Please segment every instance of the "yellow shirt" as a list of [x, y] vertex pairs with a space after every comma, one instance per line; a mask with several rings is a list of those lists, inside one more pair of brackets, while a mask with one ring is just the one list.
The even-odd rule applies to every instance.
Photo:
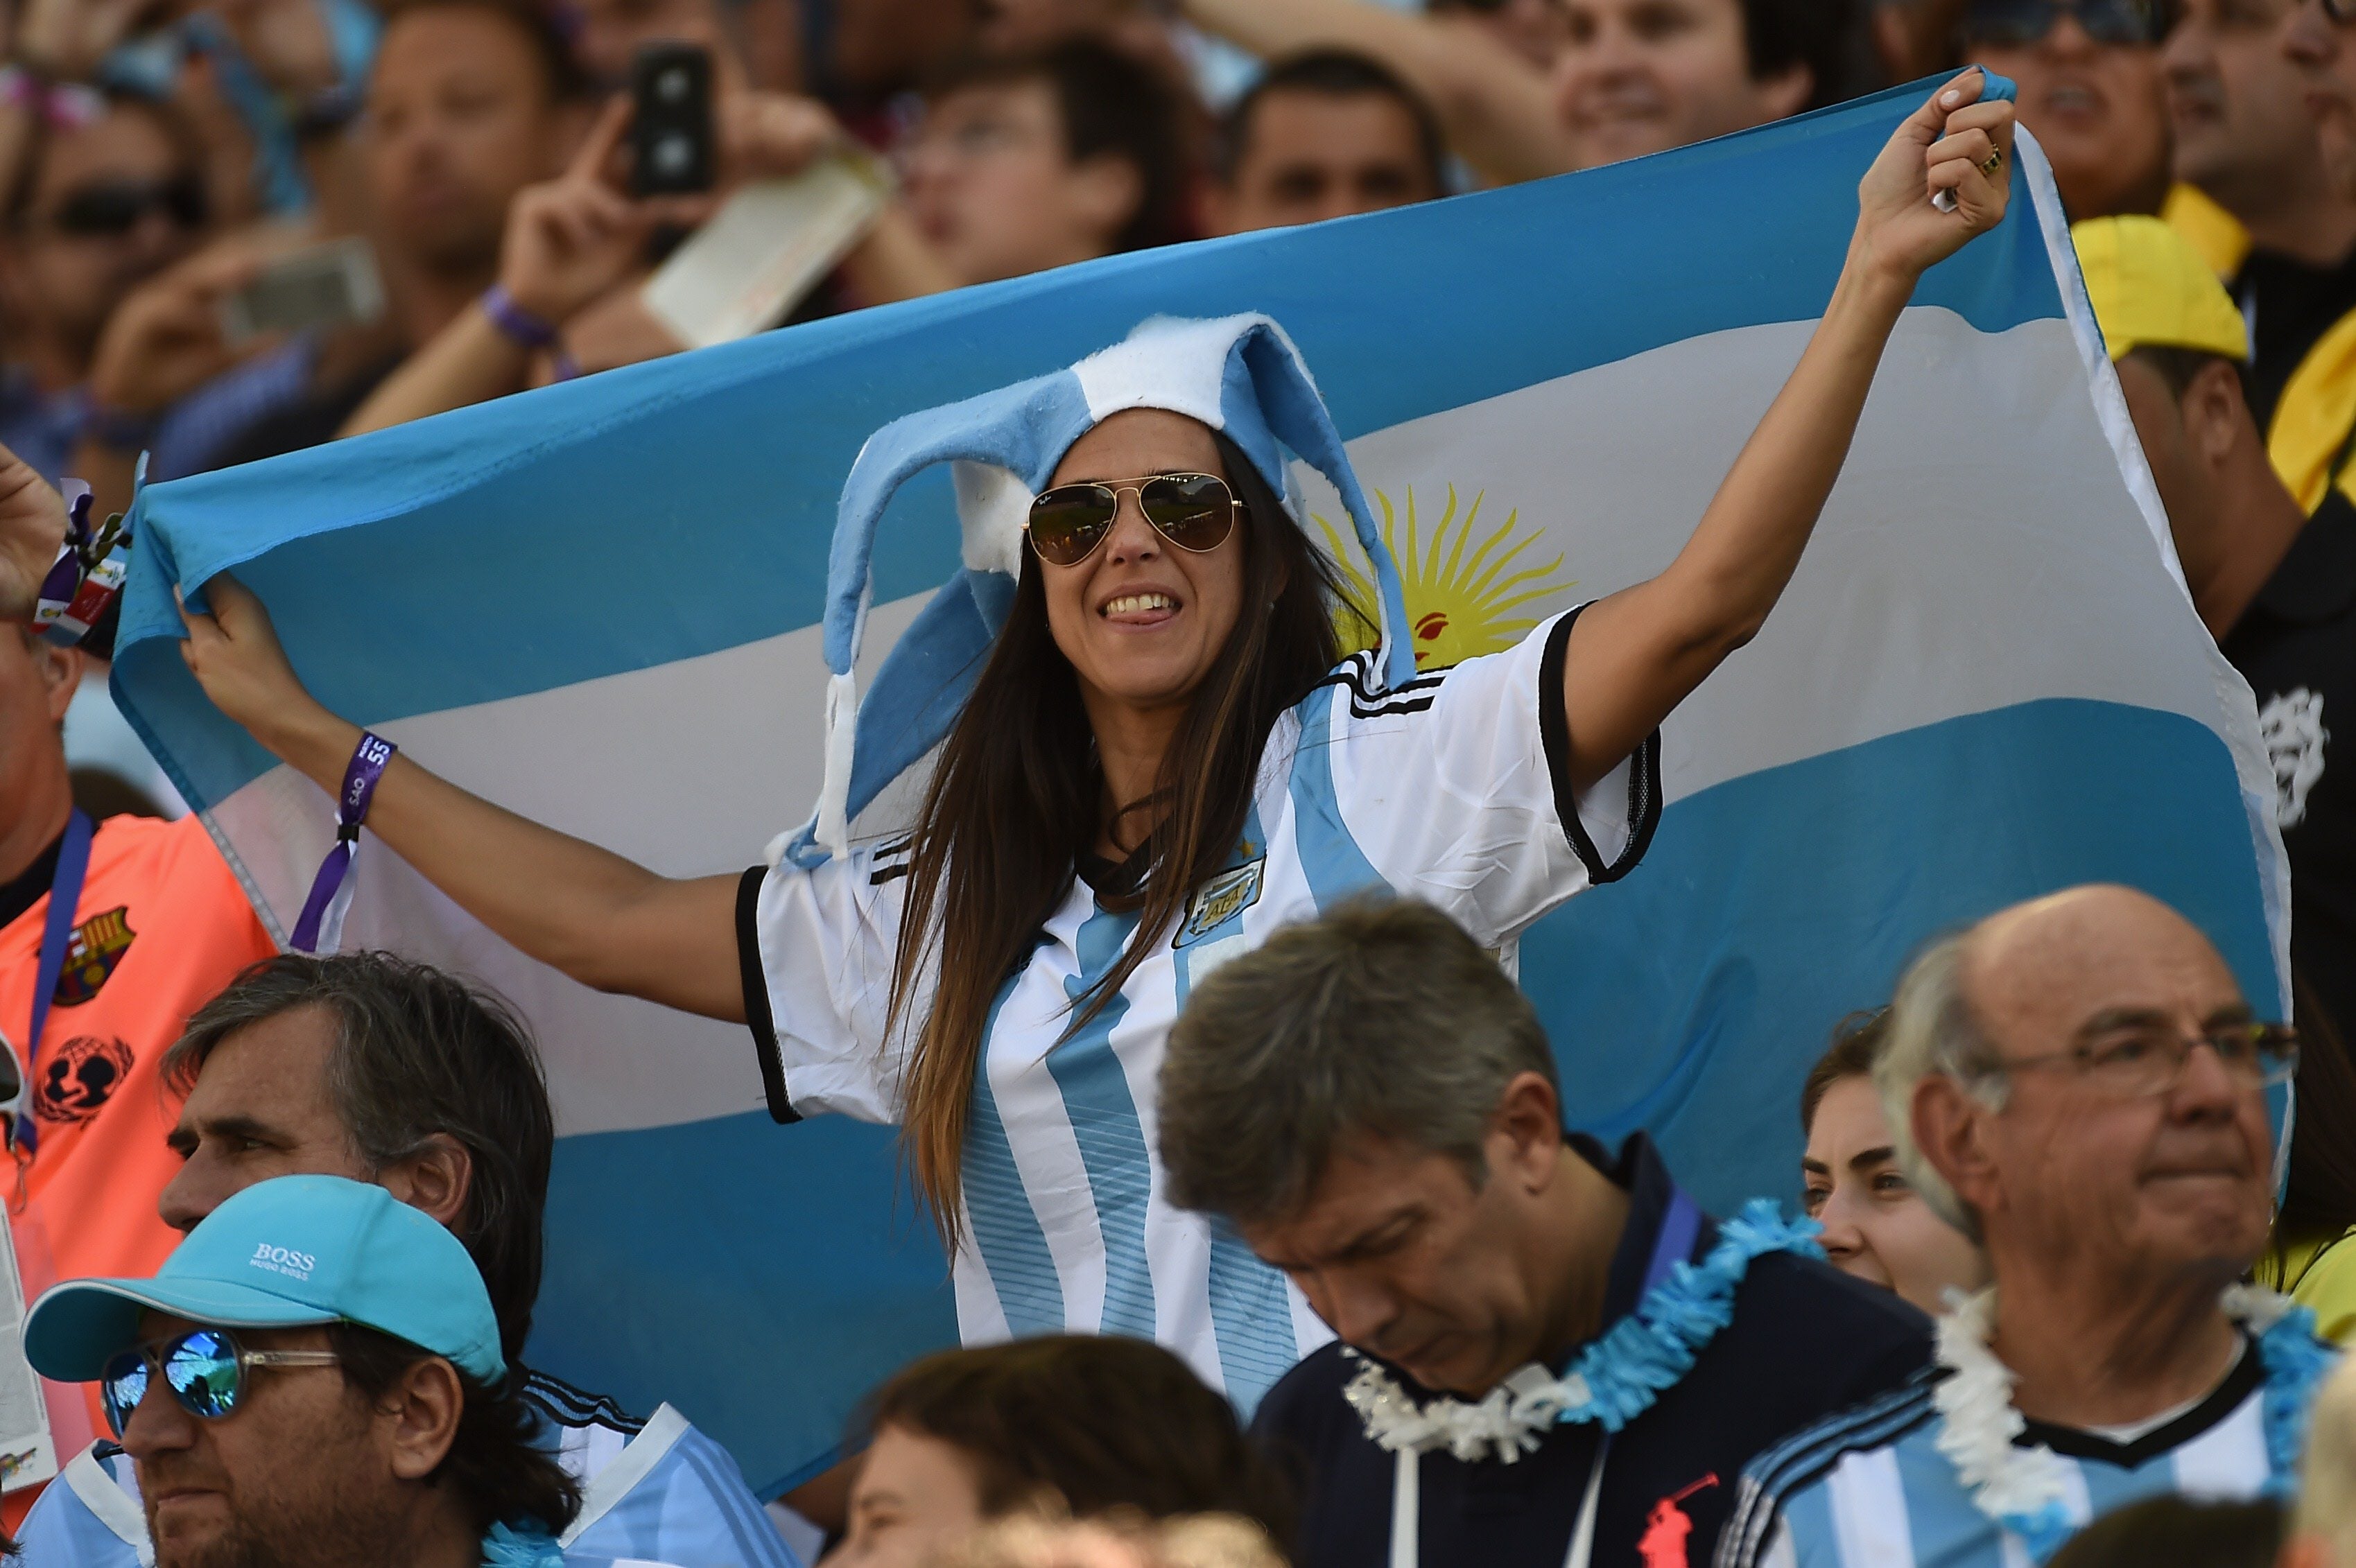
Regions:
[[2230, 280], [2239, 272], [2251, 249], [2250, 237], [2237, 219], [2196, 187], [2179, 181], [2171, 187], [2158, 216], [2190, 244], [2221, 280]]
[[2285, 1248], [2280, 1269], [2272, 1252], [2261, 1260], [2254, 1273], [2258, 1283], [2280, 1291], [2288, 1281], [2288, 1295], [2315, 1314], [2319, 1336], [2342, 1347], [2356, 1339], [2356, 1244], [2350, 1244], [2356, 1229], [2337, 1237], [2293, 1242]]
[[2268, 452], [2275, 469], [2303, 508], [2312, 516], [2335, 486], [2356, 503], [2356, 461], [2351, 461], [2351, 432], [2356, 429], [2356, 311], [2343, 317], [2309, 349], [2286, 385], [2268, 432]]

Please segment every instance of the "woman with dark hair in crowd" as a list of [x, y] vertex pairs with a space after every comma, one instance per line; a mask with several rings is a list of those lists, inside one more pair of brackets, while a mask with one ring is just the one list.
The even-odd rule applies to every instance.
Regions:
[[872, 1438], [851, 1489], [846, 1538], [829, 1561], [835, 1568], [896, 1568], [917, 1564], [985, 1522], [1026, 1513], [1086, 1520], [1125, 1512], [1153, 1520], [1204, 1513], [1237, 1514], [1283, 1540], [1290, 1529], [1290, 1501], [1281, 1481], [1248, 1444], [1231, 1407], [1169, 1352], [1144, 1341], [1108, 1337], [1052, 1336], [940, 1353], [904, 1368], [871, 1398], [862, 1424]]
[[2268, 1250], [2254, 1272], [2258, 1283], [2287, 1293], [2316, 1314], [2318, 1334], [2343, 1346], [2356, 1340], [2356, 1064], [2351, 1064], [2339, 1030], [2304, 976], [2294, 970], [2294, 1011], [2302, 1043], [2294, 1086], [2294, 1119], [2286, 1187]]
[[[813, 825], [745, 875], [672, 880], [473, 797], [322, 708], [289, 667], [259, 601], [225, 575], [211, 580], [183, 650], [211, 699], [305, 776], [340, 793], [348, 767], [380, 768], [368, 826], [430, 882], [519, 950], [592, 986], [751, 1025], [773, 1115], [835, 1111], [899, 1125], [918, 1189], [950, 1244], [960, 1327], [976, 1340], [1067, 1329], [1156, 1338], [1245, 1407], [1328, 1332], [1299, 1290], [1228, 1232], [1172, 1205], [1154, 1155], [1156, 1069], [1189, 985], [1287, 923], [1376, 885], [1430, 901], [1494, 950], [1586, 887], [1625, 874], [1658, 816], [1657, 725], [1762, 624], [1793, 573], [1842, 464], [1885, 345], [1922, 272], [2005, 216], [2011, 111], [1967, 71], [1908, 116], [1865, 174], [1849, 257], [1813, 337], [1683, 548], [1661, 575], [1540, 624], [1516, 648], [1418, 677], [1389, 550], [1304, 363], [1266, 317], [1153, 323], [1071, 368], [899, 420], [869, 439], [847, 482], [826, 593], [827, 782]], [[954, 460], [967, 566], [902, 638], [862, 707], [854, 676], [877, 525], [904, 480]], [[1341, 662], [1331, 570], [1282, 498], [1289, 448], [1337, 486], [1374, 573], [1381, 645]], [[938, 751], [910, 832], [851, 833], [877, 790]]]
[[1875, 1057], [1886, 1034], [1887, 1008], [1852, 1015], [1837, 1027], [1831, 1046], [1807, 1074], [1802, 1092], [1801, 1118], [1806, 1146], [1802, 1161], [1804, 1211], [1825, 1228], [1820, 1239], [1829, 1261], [1845, 1272], [1895, 1293], [1933, 1316], [1946, 1310], [1945, 1293], [1951, 1289], [1974, 1292], [1987, 1281], [1987, 1264], [1977, 1246], [1933, 1211], [1900, 1169], [1888, 1115], [1872, 1077]]

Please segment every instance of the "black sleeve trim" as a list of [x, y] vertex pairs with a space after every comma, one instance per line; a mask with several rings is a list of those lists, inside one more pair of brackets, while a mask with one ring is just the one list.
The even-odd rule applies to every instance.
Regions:
[[1552, 783], [1558, 818], [1570, 844], [1587, 870], [1591, 886], [1618, 880], [1633, 870], [1648, 848], [1657, 826], [1661, 808], [1659, 783], [1660, 732], [1656, 727], [1635, 749], [1630, 768], [1628, 818], [1633, 827], [1628, 844], [1616, 860], [1607, 864], [1580, 819], [1577, 793], [1570, 782], [1570, 741], [1563, 694], [1568, 645], [1572, 627], [1587, 607], [1583, 605], [1561, 616], [1550, 632], [1541, 662], [1537, 696], [1541, 738]]
[[540, 1371], [517, 1365], [512, 1370], [524, 1374], [523, 1397], [543, 1410], [558, 1424], [571, 1427], [603, 1426], [630, 1439], [645, 1430], [646, 1422], [628, 1412], [610, 1396], [592, 1393]]
[[775, 1123], [788, 1124], [803, 1119], [790, 1103], [759, 945], [757, 918], [758, 899], [769, 869], [764, 865], [748, 869], [740, 880], [736, 901], [736, 929], [745, 1020], [754, 1039], [767, 1108]]

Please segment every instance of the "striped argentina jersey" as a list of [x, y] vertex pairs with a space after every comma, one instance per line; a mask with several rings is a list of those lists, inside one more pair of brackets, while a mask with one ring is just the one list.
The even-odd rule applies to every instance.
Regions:
[[[1717, 1554], [1718, 1568], [2035, 1568], [2022, 1539], [1981, 1513], [1936, 1445], [1942, 1424], [1931, 1391], [1944, 1371], [1934, 1367], [1901, 1390], [1807, 1429], [1760, 1456], [1747, 1469]], [[2262, 1412], [2264, 1371], [2254, 1343], [2246, 1342], [2240, 1360], [2212, 1393], [2147, 1431], [2109, 1435], [2030, 1421], [2018, 1442], [2047, 1445], [2061, 1460], [2068, 1478], [2063, 1504], [2073, 1528], [2145, 1498], [2171, 1493], [2202, 1500], [2246, 1500], [2261, 1495], [2270, 1477]]]
[[[1118, 996], [1076, 1030], [1071, 1005], [1119, 960], [1137, 917], [1105, 910], [1078, 877], [994, 1002], [964, 1151], [964, 1234], [951, 1264], [960, 1335], [969, 1344], [1047, 1332], [1114, 1332], [1159, 1340], [1247, 1411], [1302, 1354], [1331, 1337], [1281, 1274], [1259, 1263], [1229, 1230], [1170, 1204], [1157, 1152], [1155, 1086], [1167, 1034], [1193, 984], [1271, 933], [1365, 890], [1385, 888], [1436, 904], [1487, 946], [1509, 954], [1523, 928], [1586, 887], [1623, 875], [1641, 854], [1658, 815], [1657, 739], [1571, 802], [1561, 673], [1574, 611], [1545, 623], [1516, 646], [1381, 691], [1369, 679], [1369, 655], [1352, 656], [1276, 723], [1265, 747], [1243, 841], [1226, 869], [1195, 891], [1174, 930], [1156, 944]], [[905, 840], [803, 869], [787, 863], [747, 878], [738, 936], [767, 994], [745, 998], [755, 1040], [795, 1110], [895, 1121], [909, 1031], [886, 1041], [884, 1021], [907, 881]], [[928, 1006], [931, 980], [921, 977], [912, 1013]]]

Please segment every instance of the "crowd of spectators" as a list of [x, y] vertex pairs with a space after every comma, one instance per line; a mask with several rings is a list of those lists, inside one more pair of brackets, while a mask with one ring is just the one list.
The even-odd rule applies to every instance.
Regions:
[[[788, 177], [842, 146], [872, 149], [897, 169], [896, 191], [796, 310], [798, 320], [1194, 238], [1340, 216], [1631, 158], [1764, 123], [1969, 59], [2013, 78], [2073, 218], [2166, 211], [2253, 310], [2250, 407], [2262, 430], [2302, 349], [2335, 319], [2356, 213], [2329, 182], [2295, 61], [2276, 41], [2288, 0], [2108, 0], [2079, 5], [2026, 0], [1528, 0], [1403, 8], [1359, 0], [1188, 0], [1173, 14], [1109, 0], [249, 0], [215, 4], [21, 0], [8, 18], [0, 158], [9, 219], [0, 264], [6, 347], [0, 440], [52, 479], [70, 471], [93, 484], [102, 511], [126, 506], [139, 453], [156, 480], [266, 456], [683, 347], [639, 293], [650, 268], [746, 181]], [[664, 41], [696, 44], [713, 59], [720, 168], [703, 198], [632, 197], [626, 125], [634, 51]], [[382, 314], [305, 333], [227, 334], [221, 303], [289, 254], [347, 235], [366, 240], [384, 285]]]
[[[1411, 8], [1355, 0], [1188, 0], [1173, 14], [1109, 0], [250, 0], [216, 4], [22, 0], [8, 18], [0, 143], [8, 222], [0, 263], [5, 336], [0, 440], [52, 479], [70, 471], [93, 484], [102, 511], [127, 506], [139, 453], [156, 480], [266, 456], [683, 347], [639, 293], [651, 266], [746, 181], [788, 177], [842, 146], [888, 157], [898, 188], [795, 312], [798, 320], [1189, 239], [1339, 216], [1631, 158], [1773, 120], [1970, 59], [2013, 78], [2072, 219], [2158, 213], [2190, 237], [2251, 318], [2247, 401], [2262, 434], [2304, 351], [2344, 313], [2356, 208], [2331, 182], [2286, 28], [2289, 0], [1525, 0]], [[707, 197], [633, 197], [625, 145], [633, 52], [668, 40], [702, 47], [713, 59], [720, 166]], [[387, 299], [381, 315], [304, 333], [227, 334], [221, 304], [290, 253], [346, 235], [369, 246]]]
[[[2311, 107], [2289, 0], [1529, 0], [1414, 7], [1366, 0], [1187, 0], [1173, 11], [1107, 0], [21, 0], [1, 15], [0, 176], [8, 224], [0, 249], [0, 441], [47, 475], [87, 479], [102, 517], [130, 505], [136, 461], [155, 481], [248, 462], [686, 347], [642, 296], [648, 272], [747, 181], [786, 179], [843, 147], [871, 150], [895, 168], [895, 191], [791, 311], [797, 321], [1181, 240], [1351, 214], [1665, 151], [1974, 59], [2011, 78], [2072, 219], [2158, 213], [2222, 279], [2249, 327], [2237, 378], [2263, 451], [2293, 371], [2356, 301], [2356, 207], [2325, 167], [2331, 113]], [[631, 197], [628, 85], [637, 51], [666, 41], [708, 49], [716, 77], [717, 188], [702, 197]], [[223, 304], [286, 258], [359, 237], [381, 276], [382, 313], [312, 330], [230, 335]], [[170, 816], [180, 806], [92, 680], [68, 729], [85, 795]], [[2180, 399], [2190, 432], [2227, 391], [2215, 380]]]
[[[2296, 1029], [2257, 1018], [2202, 935], [2141, 894], [2084, 888], [1997, 914], [1921, 955], [1885, 1009], [1846, 1023], [1800, 1091], [1804, 1190], [1829, 1268], [1757, 1217], [1698, 1218], [1642, 1134], [1615, 1149], [1574, 1135], [1531, 1007], [1472, 937], [1418, 903], [1350, 907], [1232, 961], [1194, 990], [1162, 1068], [1157, 1136], [1176, 1197], [1282, 1264], [1336, 1337], [1277, 1383], [1247, 1429], [1176, 1355], [1144, 1341], [1058, 1336], [937, 1355], [884, 1382], [847, 1436], [858, 1458], [780, 1501], [753, 1498], [726, 1452], [668, 1404], [643, 1417], [525, 1365], [554, 1130], [537, 1050], [506, 1004], [455, 977], [383, 955], [276, 955], [235, 880], [109, 709], [87, 654], [0, 627], [0, 1017], [46, 1016], [41, 910], [70, 878], [112, 911], [73, 929], [96, 975], [77, 1040], [5, 1112], [20, 1138], [11, 1228], [27, 1299], [59, 1283], [25, 1329], [67, 1476], [0, 1512], [37, 1566], [493, 1563], [1214, 1565], [1564, 1562], [1687, 1563], [1872, 1563], [1872, 1520], [1965, 1519], [1949, 1561], [1978, 1563], [1998, 1523], [2044, 1551], [2114, 1504], [2053, 1562], [2356, 1563], [2356, 1371], [2323, 1386], [2301, 1486], [2281, 1393], [2356, 1329], [2356, 1084], [2341, 1032], [2356, 1016], [2356, 779], [2325, 752], [2356, 676], [2356, 18], [2341, 0], [19, 0], [0, 8], [0, 443], [47, 481], [85, 480], [102, 515], [162, 480], [315, 446], [689, 348], [647, 284], [738, 193], [836, 163], [884, 172], [862, 222], [786, 317], [799, 322], [1178, 242], [1357, 215], [1667, 151], [1973, 60], [2011, 79], [2072, 223], [2092, 306], [2200, 618], [2255, 692], [2292, 871]], [[1619, 1424], [1513, 1424], [1525, 1403], [1587, 1396], [1510, 1381], [1638, 1317], [1676, 1247], [1744, 1290]], [[2072, 1474], [2074, 1515], [1987, 1514], [1918, 1461], [1959, 1406], [1922, 1381], [1936, 1313], [1964, 1326], [1951, 1392], [2000, 1353], [2010, 1418]], [[711, 63], [716, 166], [709, 189], [642, 196], [632, 81], [648, 48], [691, 44]], [[339, 241], [382, 294], [327, 325], [244, 331], [238, 302]], [[1375, 1358], [1424, 1389], [1490, 1396], [1452, 1427], [1415, 1424]], [[2279, 1192], [2265, 1096], [2295, 1076], [2300, 1110]], [[2249, 1278], [2311, 1307], [2324, 1340], [2233, 1294]]]

